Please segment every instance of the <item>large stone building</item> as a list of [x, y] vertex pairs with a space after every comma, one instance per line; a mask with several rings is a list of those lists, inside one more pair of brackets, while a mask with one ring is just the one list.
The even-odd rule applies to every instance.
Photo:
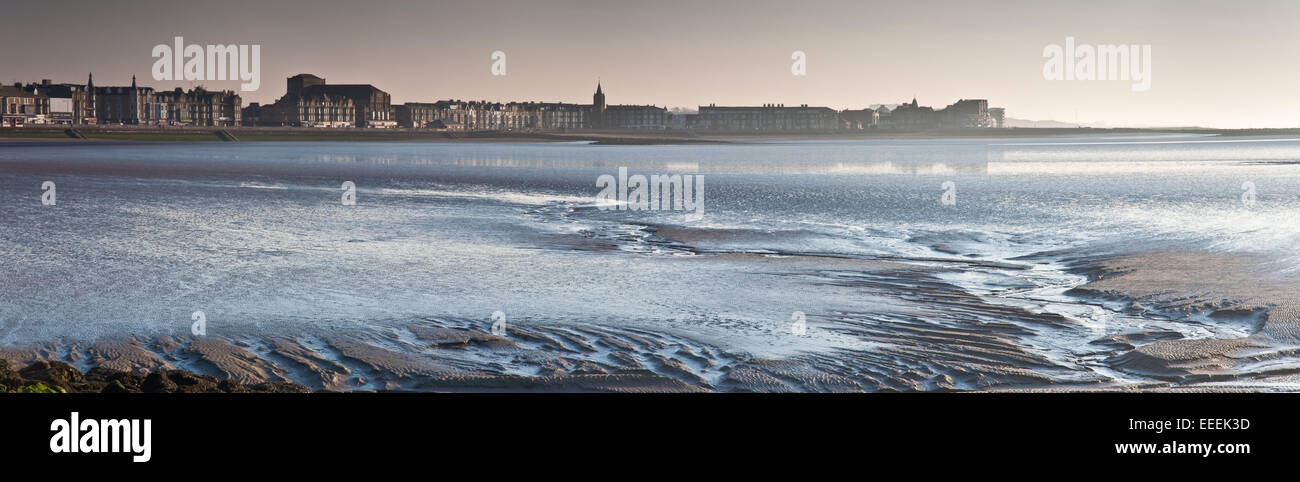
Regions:
[[319, 92], [311, 95], [285, 96], [270, 105], [262, 105], [255, 103], [244, 109], [241, 114], [243, 125], [311, 127], [354, 127], [357, 121], [356, 110], [351, 98]]
[[920, 106], [915, 98], [909, 103], [904, 103], [891, 110], [887, 116], [882, 114], [878, 125], [883, 128], [899, 130], [921, 130], [932, 129], [938, 126], [938, 119], [933, 108], [926, 106]]
[[984, 99], [962, 99], [938, 112], [938, 121], [941, 126], [947, 128], [983, 128], [992, 127], [992, 121], [988, 107], [988, 101]]
[[50, 98], [43, 94], [27, 92], [20, 83], [13, 86], [0, 86], [0, 127], [20, 127], [30, 124], [39, 124], [47, 122], [50, 112]]
[[602, 87], [598, 82], [597, 89], [593, 96], [593, 103], [590, 110], [588, 127], [592, 129], [644, 129], [659, 130], [666, 129], [670, 122], [670, 116], [667, 109], [651, 105], [607, 105]]
[[670, 121], [667, 109], [649, 105], [614, 105], [608, 106], [604, 114], [604, 125], [600, 128], [613, 129], [640, 129], [659, 130], [666, 129]]
[[558, 130], [576, 130], [585, 129], [588, 125], [589, 108], [585, 105], [568, 103], [537, 103], [536, 108], [540, 128]]
[[311, 74], [299, 74], [287, 79], [286, 94], [271, 105], [252, 105], [244, 111], [245, 125], [268, 125], [283, 126], [384, 128], [397, 126], [395, 111], [389, 94], [369, 84], [327, 84], [325, 79]]
[[47, 96], [50, 102], [49, 114], [46, 122], [52, 124], [83, 124], [94, 121], [94, 109], [90, 102], [91, 94], [84, 85], [76, 84], [55, 84], [45, 78], [38, 84], [33, 83], [23, 87], [27, 92]]
[[881, 115], [874, 109], [868, 108], [857, 110], [844, 110], [839, 113], [840, 123], [840, 128], [847, 130], [862, 130], [876, 128]]
[[519, 130], [540, 129], [542, 125], [539, 114], [541, 104], [512, 102], [506, 103], [478, 101], [445, 100], [432, 103], [409, 103], [396, 107], [396, 116], [399, 126], [405, 127], [468, 130]]
[[445, 100], [432, 103], [408, 103], [396, 107], [396, 119], [401, 127], [478, 130], [564, 130], [587, 129], [665, 129], [671, 119], [665, 108], [646, 105], [606, 105], [602, 86], [598, 85], [591, 105], [541, 102], [503, 102]]
[[242, 105], [241, 97], [231, 90], [209, 91], [200, 86], [185, 92], [181, 87], [171, 91], [156, 92], [153, 88], [137, 86], [134, 75], [130, 87], [98, 87], [88, 84], [87, 89], [92, 94], [88, 101], [93, 104], [96, 114], [98, 124], [198, 126], [211, 127], [240, 125], [239, 115]]
[[172, 91], [155, 92], [154, 102], [158, 110], [157, 120], [172, 125], [205, 126], [239, 126], [242, 103], [241, 97], [232, 91], [209, 91], [199, 86], [187, 92], [178, 87]]
[[61, 83], [55, 84], [47, 79], [38, 84], [29, 84], [24, 88], [30, 92], [48, 96], [51, 100], [51, 122], [58, 124], [97, 124], [97, 96], [92, 74], [88, 75], [88, 84]]
[[[394, 106], [395, 118], [399, 127], [427, 128], [437, 121], [441, 119], [440, 110], [438, 103], [407, 103]], [[444, 129], [448, 122], [444, 121], [441, 125]]]
[[130, 125], [155, 123], [158, 119], [158, 115], [162, 112], [154, 102], [154, 88], [137, 86], [135, 76], [132, 76], [132, 81], [129, 87], [112, 86], [95, 88], [95, 99], [96, 117], [99, 124], [117, 124]]
[[923, 130], [941, 128], [951, 129], [958, 128], [982, 128], [1001, 127], [1005, 113], [1002, 108], [989, 108], [987, 99], [962, 99], [944, 108], [937, 111], [929, 107], [919, 106], [915, 98], [909, 103], [905, 103], [886, 113], [882, 111], [878, 125], [882, 128], [900, 130]]
[[811, 107], [805, 104], [795, 107], [786, 107], [782, 104], [768, 104], [761, 106], [717, 106], [712, 104], [708, 106], [701, 106], [694, 127], [705, 130], [733, 131], [737, 132], [760, 131], [826, 131], [838, 129], [840, 121], [836, 110], [826, 107]]

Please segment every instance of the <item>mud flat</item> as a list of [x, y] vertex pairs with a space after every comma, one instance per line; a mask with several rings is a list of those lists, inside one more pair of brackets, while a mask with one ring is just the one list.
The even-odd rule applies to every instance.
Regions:
[[[809, 315], [823, 340], [781, 356], [749, 354], [746, 350], [726, 350], [699, 332], [674, 333], [592, 323], [511, 327], [507, 336], [494, 336], [473, 320], [428, 318], [370, 330], [327, 329], [308, 334], [268, 331], [238, 336], [149, 335], [89, 341], [67, 340], [0, 348], [0, 383], [9, 391], [237, 392], [350, 391], [487, 392], [868, 392], [891, 391], [1199, 391], [1286, 390], [1300, 385], [1300, 312], [1295, 303], [1296, 279], [1271, 260], [1254, 256], [1181, 251], [1098, 256], [1080, 254], [1069, 263], [1089, 280], [1069, 291], [1081, 304], [1104, 304], [1133, 318], [1174, 323], [1241, 326], [1242, 337], [1195, 336], [1154, 326], [1122, 329], [1086, 339], [1093, 348], [1082, 360], [1045, 350], [1036, 339], [1086, 331], [1077, 319], [1055, 312], [1003, 304], [944, 279], [945, 272], [1028, 272], [1030, 264], [953, 259], [894, 260], [793, 253], [714, 252], [696, 245], [702, 240], [670, 229], [658, 229], [655, 242], [692, 252], [682, 263], [739, 263], [769, 273], [881, 301], [877, 309], [836, 311]], [[700, 236], [725, 237], [731, 233], [711, 232]]]
[[[1122, 372], [1176, 383], [1180, 386], [1197, 385], [1224, 387], [1300, 387], [1300, 307], [1297, 303], [1300, 279], [1284, 270], [1277, 262], [1256, 256], [1188, 251], [1166, 251], [1107, 258], [1080, 264], [1081, 270], [1090, 273], [1091, 281], [1073, 290], [1076, 295], [1128, 301], [1127, 311], [1135, 314], [1204, 320], [1211, 323], [1239, 323], [1252, 327], [1252, 333], [1245, 337], [1156, 340], [1109, 359], [1111, 366]], [[1124, 343], [1126, 334], [1112, 336], [1113, 341]]]
[[[848, 392], [981, 390], [1003, 387], [1098, 386], [1101, 380], [1080, 375], [1085, 371], [1052, 360], [1021, 342], [1037, 329], [1070, 324], [1060, 316], [989, 303], [937, 277], [942, 270], [967, 269], [973, 262], [951, 267], [922, 266], [913, 263], [816, 255], [765, 255], [742, 253], [707, 253], [679, 262], [740, 264], [869, 297], [898, 300], [898, 307], [873, 311], [850, 311], [813, 315], [819, 334], [832, 340], [781, 356], [758, 356], [720, 349], [703, 336], [676, 335], [633, 327], [590, 324], [512, 327], [507, 337], [493, 335], [468, 321], [429, 319], [376, 331], [327, 331], [310, 335], [266, 333], [234, 338], [155, 335], [88, 342], [55, 342], [0, 350], [0, 359], [9, 359], [16, 368], [63, 360], [86, 372], [109, 369], [144, 376], [157, 371], [182, 370], [247, 387], [263, 383], [293, 383], [318, 391], [709, 392]], [[676, 246], [689, 237], [664, 229], [658, 233], [682, 239], [661, 241]]]
[[[300, 337], [274, 336], [240, 339], [159, 335], [84, 343], [55, 342], [0, 350], [0, 358], [20, 373], [57, 365], [63, 372], [87, 374], [45, 380], [69, 391], [102, 391], [115, 380], [124, 379], [129, 390], [158, 373], [186, 380], [202, 378], [177, 388], [157, 379], [138, 391], [220, 391], [223, 386], [242, 387], [226, 391], [290, 391], [290, 386], [319, 391], [547, 392], [835, 392], [965, 390], [1017, 385], [1045, 386], [1069, 370], [1017, 344], [1017, 334], [1025, 330], [1010, 324], [964, 326], [928, 320], [948, 309], [950, 319], [979, 315], [1012, 317], [1034, 323], [1057, 323], [1056, 318], [983, 303], [937, 282], [910, 295], [935, 303], [933, 312], [906, 316], [848, 312], [833, 320], [817, 320], [838, 335], [871, 339], [876, 348], [819, 350], [786, 358], [768, 359], [728, 352], [690, 339], [631, 328], [590, 325], [512, 328], [507, 339], [473, 328], [446, 326], [443, 322], [414, 323], [390, 333], [342, 333]], [[894, 263], [839, 259], [834, 265], [863, 273], [826, 280], [865, 289], [893, 290], [895, 282], [915, 283], [924, 271]], [[798, 257], [762, 259], [778, 270], [809, 261]]]
[[[687, 345], [632, 331], [610, 331], [597, 328], [515, 329], [511, 340], [481, 331], [414, 323], [395, 336], [343, 334], [294, 338], [278, 336], [233, 340], [220, 337], [159, 336], [110, 339], [87, 344], [55, 342], [0, 349], [0, 381], [5, 391], [98, 392], [285, 392], [308, 391], [387, 391], [698, 392], [712, 389], [696, 371], [714, 365], [714, 354], [706, 348]], [[505, 368], [506, 362], [527, 367], [525, 373]]]

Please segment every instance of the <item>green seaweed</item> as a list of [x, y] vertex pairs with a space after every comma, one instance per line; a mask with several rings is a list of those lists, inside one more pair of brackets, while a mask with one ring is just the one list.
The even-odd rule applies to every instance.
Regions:
[[56, 385], [53, 386], [47, 385], [42, 382], [36, 382], [19, 387], [12, 392], [15, 393], [66, 393], [66, 390]]

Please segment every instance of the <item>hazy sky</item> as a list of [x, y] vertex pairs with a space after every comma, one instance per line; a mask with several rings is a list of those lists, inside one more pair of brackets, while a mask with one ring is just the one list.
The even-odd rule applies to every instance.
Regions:
[[[284, 93], [284, 77], [303, 72], [316, 73], [332, 83], [371, 83], [391, 94], [395, 103], [453, 98], [588, 102], [599, 77], [611, 102], [694, 108], [699, 105], [811, 104], [850, 109], [912, 99], [940, 108], [960, 98], [987, 98], [992, 106], [1006, 106], [1009, 117], [1133, 125], [1195, 125], [1217, 127], [1300, 127], [1300, 1], [897, 1], [619, 1], [551, 0], [399, 1], [103, 1], [7, 2], [5, 28], [0, 30], [0, 81], [83, 82], [91, 70], [98, 85], [126, 85], [135, 73], [142, 84], [162, 88], [202, 84], [210, 88], [238, 88], [236, 82], [156, 82], [150, 77], [152, 47], [183, 35], [187, 44], [261, 44], [261, 89], [243, 93], [245, 102], [270, 102]], [[1135, 93], [1125, 81], [1048, 81], [1043, 77], [1044, 46], [1063, 43], [1068, 35], [1081, 44], [1148, 44], [1152, 46], [1151, 90]], [[490, 55], [495, 49], [507, 53], [507, 76], [492, 76]], [[807, 54], [807, 76], [791, 75], [791, 53], [799, 49]]]

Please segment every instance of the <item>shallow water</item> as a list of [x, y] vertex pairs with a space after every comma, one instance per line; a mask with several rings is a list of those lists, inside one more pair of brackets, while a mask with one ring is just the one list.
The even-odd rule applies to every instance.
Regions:
[[[1019, 324], [1014, 343], [1054, 365], [1041, 371], [1061, 381], [1126, 379], [1097, 363], [1105, 351], [1092, 342], [1107, 334], [1135, 330], [1166, 331], [1190, 338], [1243, 336], [1252, 324], [1176, 317], [1134, 317], [1100, 300], [1077, 299], [1065, 293], [1087, 279], [1068, 270], [1067, 259], [1143, 249], [1186, 248], [1258, 254], [1276, 260], [1279, 271], [1299, 268], [1300, 138], [1172, 136], [774, 142], [738, 145], [603, 146], [580, 143], [3, 143], [0, 150], [0, 345], [188, 333], [192, 311], [205, 312], [209, 334], [243, 341], [275, 335], [307, 340], [326, 332], [375, 333], [387, 349], [419, 351], [400, 332], [412, 320], [487, 331], [499, 310], [513, 327], [555, 330], [603, 329], [647, 334], [714, 350], [710, 366], [696, 370], [708, 381], [733, 359], [827, 356], [842, 364], [908, 364], [907, 356], [856, 359], [843, 353], [889, 353], [894, 331], [911, 325], [960, 329]], [[695, 174], [705, 176], [703, 218], [696, 220], [681, 212], [598, 210], [596, 179], [621, 167], [633, 174]], [[1055, 324], [934, 301], [947, 294], [1064, 317]], [[463, 354], [465, 366], [503, 373], [532, 374], [528, 361]], [[855, 265], [860, 260], [897, 262], [921, 271], [889, 271]], [[57, 184], [57, 206], [41, 205], [41, 182]], [[357, 184], [356, 206], [340, 204], [344, 180]], [[1244, 182], [1256, 185], [1256, 205], [1242, 203]], [[955, 186], [955, 205], [942, 203], [945, 181]], [[806, 314], [807, 331], [792, 330], [794, 312]], [[917, 294], [922, 284], [940, 294]]]

